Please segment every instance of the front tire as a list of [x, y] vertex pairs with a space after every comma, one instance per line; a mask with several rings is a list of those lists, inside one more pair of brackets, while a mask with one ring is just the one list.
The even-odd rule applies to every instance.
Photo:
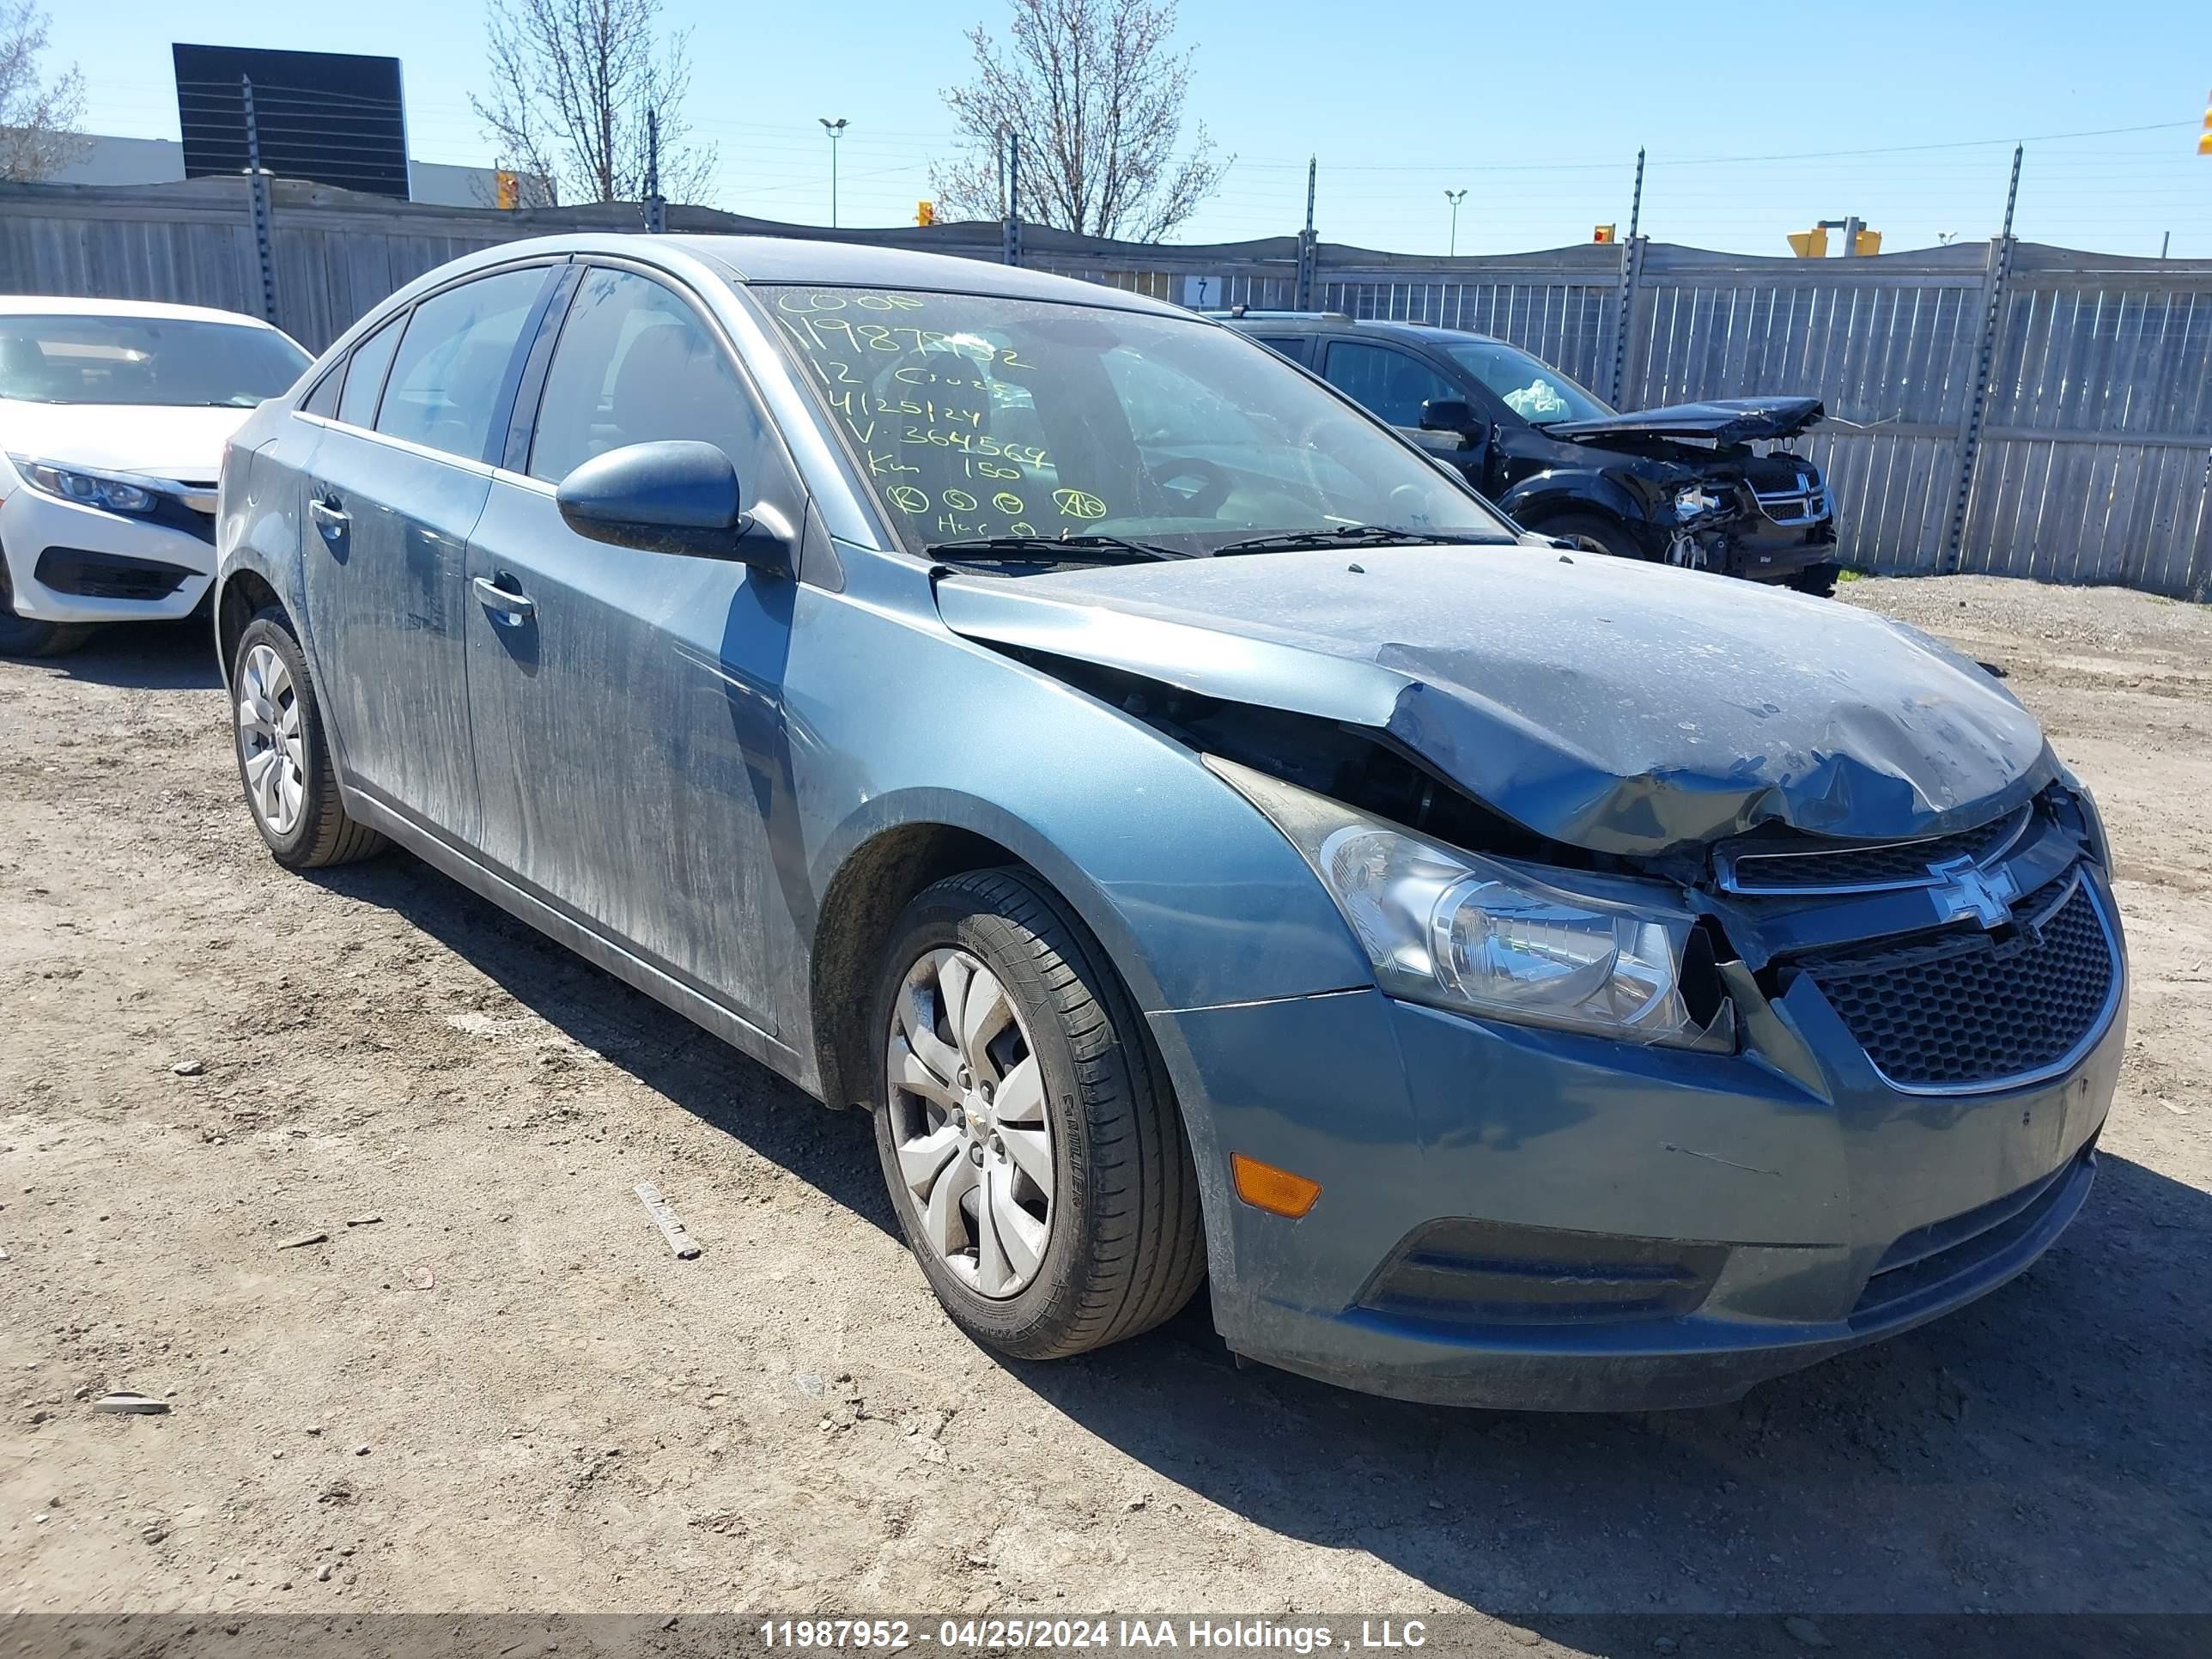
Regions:
[[898, 919], [877, 994], [874, 1025], [883, 1070], [875, 1115], [879, 1157], [905, 1238], [946, 1312], [972, 1338], [1010, 1359], [1054, 1358], [1092, 1350], [1154, 1327], [1180, 1310], [1204, 1277], [1205, 1256], [1196, 1177], [1165, 1074], [1133, 1002], [1096, 943], [1048, 889], [1025, 872], [1000, 869], [959, 874], [924, 890]]
[[91, 637], [94, 625], [58, 623], [20, 617], [14, 611], [12, 586], [3, 555], [0, 555], [0, 656], [21, 659], [51, 658], [76, 651]]
[[1841, 565], [1835, 562], [1824, 562], [1802, 568], [1785, 580], [1785, 586], [1796, 592], [1814, 597], [1831, 598], [1834, 595], [1841, 574]]
[[273, 606], [262, 610], [249, 622], [232, 651], [231, 696], [235, 750], [246, 800], [258, 830], [279, 864], [295, 870], [331, 866], [371, 856], [388, 844], [384, 836], [349, 819], [340, 799], [314, 687], [306, 660], [283, 611]]
[[1594, 514], [1567, 514], [1546, 520], [1540, 527], [1540, 534], [1573, 544], [1577, 549], [1627, 559], [1644, 559], [1646, 555], [1623, 527], [1613, 520]]

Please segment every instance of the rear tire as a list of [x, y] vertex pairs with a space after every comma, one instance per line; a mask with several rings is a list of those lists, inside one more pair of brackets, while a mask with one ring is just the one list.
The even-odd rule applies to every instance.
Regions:
[[1537, 527], [1539, 534], [1575, 544], [1580, 549], [1622, 558], [1641, 560], [1647, 556], [1618, 522], [1595, 514], [1569, 514], [1549, 519]]
[[311, 673], [283, 610], [273, 606], [260, 611], [246, 625], [232, 651], [231, 715], [241, 783], [257, 828], [278, 863], [295, 870], [325, 867], [373, 856], [388, 845], [386, 836], [350, 819], [341, 801]]
[[[1178, 1313], [1205, 1276], [1205, 1251], [1196, 1176], [1166, 1075], [1133, 1003], [1096, 942], [1051, 892], [1027, 872], [998, 869], [954, 875], [918, 895], [896, 922], [875, 1001], [876, 1135], [887, 1184], [907, 1242], [946, 1312], [969, 1337], [1009, 1359], [1071, 1357], [1143, 1332]], [[990, 990], [975, 969], [988, 974], [1007, 1004], [1002, 1019], [978, 1012]], [[998, 1034], [972, 1046], [960, 1039], [963, 1029]], [[1028, 1173], [1042, 1168], [1052, 1177], [1048, 1189]]]
[[59, 623], [19, 617], [14, 611], [12, 586], [3, 555], [0, 555], [0, 656], [23, 659], [52, 658], [76, 650], [90, 638], [94, 625]]

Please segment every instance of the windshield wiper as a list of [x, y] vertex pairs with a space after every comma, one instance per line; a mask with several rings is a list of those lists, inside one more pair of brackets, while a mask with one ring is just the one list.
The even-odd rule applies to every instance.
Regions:
[[1236, 541], [1213, 550], [1212, 556], [1348, 545], [1513, 544], [1512, 538], [1487, 533], [1416, 529], [1376, 525], [1354, 525], [1286, 532]]
[[933, 556], [991, 555], [1040, 556], [1048, 560], [1090, 562], [1123, 557], [1148, 560], [1175, 560], [1193, 556], [1167, 547], [1104, 534], [1088, 533], [1063, 536], [1018, 534], [950, 539], [927, 544], [925, 551]]

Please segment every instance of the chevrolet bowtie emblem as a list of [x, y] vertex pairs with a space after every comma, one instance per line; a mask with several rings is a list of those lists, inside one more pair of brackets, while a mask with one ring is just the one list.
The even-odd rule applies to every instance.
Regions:
[[1928, 868], [1937, 884], [1929, 890], [1942, 921], [1972, 917], [1986, 929], [1993, 929], [2010, 920], [2011, 904], [2019, 891], [2008, 869], [1983, 870], [1966, 856], [1929, 865]]

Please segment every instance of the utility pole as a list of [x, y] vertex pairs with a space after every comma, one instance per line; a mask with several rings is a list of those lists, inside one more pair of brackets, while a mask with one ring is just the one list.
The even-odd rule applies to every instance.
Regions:
[[1305, 224], [1298, 238], [1298, 249], [1294, 288], [1293, 308], [1303, 311], [1313, 309], [1317, 264], [1317, 239], [1315, 222], [1317, 182], [1317, 155], [1310, 155]]
[[1455, 190], [1446, 189], [1443, 192], [1450, 208], [1450, 228], [1448, 257], [1455, 257], [1456, 226], [1456, 216], [1461, 204], [1468, 191], [1465, 188]]
[[1632, 197], [1629, 237], [1621, 249], [1621, 263], [1616, 289], [1611, 364], [1607, 382], [1608, 398], [1617, 405], [1624, 396], [1627, 376], [1629, 344], [1639, 287], [1644, 249], [1640, 234], [1640, 208], [1645, 167], [1645, 150], [1639, 146]]
[[243, 110], [246, 129], [252, 218], [259, 269], [263, 319], [272, 325], [276, 324], [277, 313], [270, 191], [267, 175], [261, 164], [254, 97], [250, 77], [241, 76]]
[[657, 109], [649, 108], [647, 112], [647, 161], [645, 189], [644, 214], [646, 229], [649, 234], [659, 234], [665, 233], [665, 204], [660, 196], [658, 162], [659, 141]]
[[2024, 146], [2016, 145], [2012, 164], [2002, 231], [1990, 244], [1986, 260], [1978, 343], [1969, 389], [1954, 445], [1956, 465], [1951, 514], [1938, 559], [1937, 574], [1954, 574], [1960, 568], [1981, 440], [2013, 249], [2013, 229]]
[[840, 118], [833, 122], [828, 118], [817, 118], [830, 137], [831, 154], [831, 191], [830, 194], [831, 228], [838, 226], [837, 172], [838, 142], [848, 124], [848, 118]]
[[1019, 171], [1019, 135], [1010, 130], [1006, 133], [1002, 166], [1005, 193], [1005, 216], [1002, 222], [1002, 264], [1018, 267], [1022, 255], [1021, 225], [1018, 206]]

